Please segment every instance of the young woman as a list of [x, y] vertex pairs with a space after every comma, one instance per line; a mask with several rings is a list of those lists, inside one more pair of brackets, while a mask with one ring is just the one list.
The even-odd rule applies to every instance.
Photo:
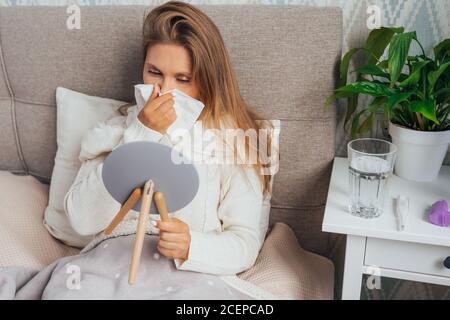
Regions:
[[[143, 29], [144, 43], [144, 60], [143, 79], [144, 84], [156, 84], [153, 93], [143, 108], [139, 112], [136, 106], [121, 108], [122, 116], [115, 117], [94, 127], [83, 138], [80, 156], [82, 165], [76, 178], [65, 198], [65, 209], [74, 230], [84, 239], [94, 236], [106, 228], [120, 209], [120, 205], [109, 195], [102, 182], [101, 173], [104, 159], [118, 144], [139, 140], [156, 141], [172, 145], [166, 134], [166, 130], [176, 119], [172, 93], [157, 95], [172, 89], [178, 89], [205, 105], [198, 119], [204, 128], [217, 129], [260, 129], [254, 113], [250, 111], [240, 94], [234, 72], [221, 35], [217, 27], [202, 11], [187, 3], [171, 1], [153, 9], [146, 18]], [[161, 254], [174, 260], [177, 269], [219, 274], [234, 274], [250, 268], [254, 263], [264, 240], [268, 225], [268, 196], [270, 192], [270, 176], [262, 174], [263, 165], [258, 156], [257, 163], [250, 165], [234, 164], [225, 166], [216, 164], [198, 165], [200, 181], [199, 192], [190, 204], [175, 214], [171, 222], [156, 221], [155, 233], [159, 233], [158, 249]], [[130, 212], [126, 219], [136, 219], [137, 212]], [[252, 147], [247, 140], [245, 150]]]

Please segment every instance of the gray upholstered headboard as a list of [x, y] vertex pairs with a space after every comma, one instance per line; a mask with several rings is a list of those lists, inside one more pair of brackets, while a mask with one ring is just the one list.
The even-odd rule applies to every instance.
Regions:
[[[336, 116], [333, 107], [326, 113], [321, 112], [323, 103], [334, 87], [334, 76], [342, 42], [342, 15], [339, 8], [317, 8], [297, 6], [246, 5], [199, 5], [215, 21], [221, 31], [236, 71], [241, 91], [246, 101], [267, 119], [282, 119], [280, 139], [280, 169], [275, 179], [271, 215], [272, 221], [284, 221], [293, 228], [303, 246], [316, 252], [326, 254], [329, 248], [327, 235], [321, 232], [321, 223], [335, 149]], [[131, 101], [133, 95], [133, 85], [141, 82], [142, 55], [141, 44], [141, 30], [144, 16], [153, 6], [81, 6], [81, 30], [66, 29], [66, 7], [32, 7], [16, 6], [0, 8], [1, 69], [0, 74], [0, 169], [18, 173], [28, 173], [48, 182], [51, 176], [56, 150], [56, 123], [55, 90], [58, 85], [91, 95]]]

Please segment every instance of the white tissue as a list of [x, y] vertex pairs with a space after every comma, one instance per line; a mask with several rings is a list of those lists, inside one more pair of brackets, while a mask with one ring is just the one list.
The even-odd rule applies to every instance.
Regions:
[[[167, 130], [167, 134], [172, 138], [175, 131], [179, 129], [189, 130], [197, 120], [205, 105], [200, 101], [195, 99], [178, 89], [173, 89], [163, 93], [159, 92], [159, 96], [171, 92], [174, 97], [174, 107], [177, 117], [175, 121]], [[138, 113], [143, 108], [153, 92], [153, 84], [139, 84], [135, 86], [135, 97], [138, 108]]]

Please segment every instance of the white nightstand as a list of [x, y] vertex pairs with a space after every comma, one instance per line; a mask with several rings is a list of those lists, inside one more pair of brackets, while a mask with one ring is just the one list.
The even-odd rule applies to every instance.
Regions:
[[[436, 226], [428, 222], [428, 210], [435, 201], [445, 199], [450, 202], [450, 166], [443, 166], [437, 179], [432, 182], [413, 182], [402, 179], [395, 175], [391, 176], [389, 198], [385, 205], [383, 214], [379, 218], [365, 219], [351, 215], [347, 208], [349, 202], [348, 193], [348, 169], [347, 158], [336, 157], [334, 161], [322, 228], [323, 231], [343, 234], [347, 234], [342, 299], [360, 299], [361, 283], [363, 274], [374, 274], [374, 270], [378, 271], [381, 276], [450, 286], [450, 270], [443, 265], [444, 260], [450, 256], [450, 228]], [[409, 214], [404, 231], [398, 231], [394, 211], [394, 198], [400, 194], [408, 196], [410, 200], [410, 207]]]

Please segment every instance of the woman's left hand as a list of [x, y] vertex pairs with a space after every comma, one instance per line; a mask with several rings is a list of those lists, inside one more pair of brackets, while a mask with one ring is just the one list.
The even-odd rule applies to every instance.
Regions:
[[188, 258], [191, 238], [190, 234], [190, 230], [188, 225], [182, 221], [176, 218], [171, 218], [170, 222], [166, 222], [158, 220], [156, 226], [159, 230], [160, 237], [157, 248], [159, 252], [167, 258], [187, 260]]

